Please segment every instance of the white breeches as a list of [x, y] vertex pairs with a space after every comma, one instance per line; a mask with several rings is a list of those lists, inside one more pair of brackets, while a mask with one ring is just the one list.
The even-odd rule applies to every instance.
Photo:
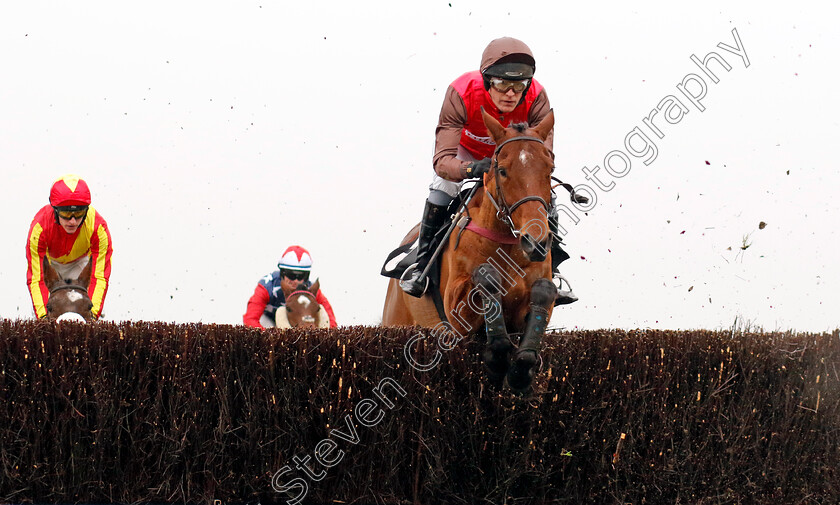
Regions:
[[78, 278], [82, 271], [88, 264], [90, 260], [90, 256], [84, 256], [72, 262], [64, 264], [52, 261], [51, 262], [52, 268], [59, 274], [62, 279], [78, 279]]
[[274, 328], [275, 326], [275, 322], [269, 317], [263, 313], [260, 318], [260, 324], [261, 324], [263, 328]]

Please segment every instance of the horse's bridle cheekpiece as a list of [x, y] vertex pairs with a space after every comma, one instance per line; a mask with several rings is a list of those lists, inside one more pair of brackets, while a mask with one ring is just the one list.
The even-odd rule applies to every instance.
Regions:
[[499, 172], [498, 155], [504, 145], [516, 141], [534, 141], [544, 145], [544, 141], [540, 138], [529, 136], [518, 136], [506, 140], [497, 146], [494, 152], [494, 160], [493, 167], [498, 201], [488, 192], [485, 192], [486, 196], [490, 199], [497, 211], [496, 215], [499, 220], [506, 223], [514, 237], [518, 237], [521, 233], [516, 227], [512, 220], [511, 214], [521, 205], [529, 201], [539, 201], [548, 214], [551, 208], [548, 202], [538, 196], [532, 195], [527, 196], [519, 200], [512, 205], [508, 205], [499, 182]]

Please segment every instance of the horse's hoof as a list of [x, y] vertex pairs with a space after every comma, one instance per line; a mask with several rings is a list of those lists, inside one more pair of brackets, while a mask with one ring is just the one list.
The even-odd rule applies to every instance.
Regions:
[[510, 355], [514, 348], [512, 342], [507, 338], [494, 340], [494, 341], [486, 345], [483, 355], [484, 362], [489, 374], [494, 375], [500, 375], [503, 379], [507, 372], [510, 366]]
[[536, 352], [529, 350], [522, 350], [517, 352], [513, 362], [507, 374], [508, 383], [516, 392], [524, 392], [528, 390], [535, 375], [539, 358]]
[[499, 392], [503, 390], [504, 384], [504, 380], [507, 374], [503, 373], [499, 374], [488, 371], [487, 374], [487, 379], [489, 387], [491, 391]]
[[501, 376], [502, 380], [507, 373], [510, 366], [509, 355], [508, 353], [495, 353], [489, 349], [484, 351], [483, 356], [485, 366], [489, 375], [492, 376], [494, 375]]

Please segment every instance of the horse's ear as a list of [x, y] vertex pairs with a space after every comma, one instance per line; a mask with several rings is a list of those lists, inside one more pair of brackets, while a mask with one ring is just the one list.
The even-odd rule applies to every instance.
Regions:
[[311, 285], [308, 291], [314, 295], [318, 295], [317, 294], [320, 288], [320, 283], [319, 278], [316, 278], [315, 282]]
[[491, 136], [498, 145], [504, 134], [504, 128], [501, 123], [492, 116], [485, 111], [482, 105], [481, 110], [482, 115], [485, 125], [486, 125]]
[[61, 279], [58, 273], [51, 265], [50, 261], [46, 255], [45, 255], [42, 262], [43, 268], [43, 276], [45, 284], [49, 287], [53, 285]]
[[77, 280], [80, 286], [85, 287], [83, 288], [88, 288], [90, 283], [91, 278], [92, 264], [92, 260], [89, 260], [86, 266], [84, 267]]
[[554, 125], [554, 119], [553, 108], [549, 112], [538, 125], [533, 128], [536, 133], [544, 140], [546, 140], [552, 129]]

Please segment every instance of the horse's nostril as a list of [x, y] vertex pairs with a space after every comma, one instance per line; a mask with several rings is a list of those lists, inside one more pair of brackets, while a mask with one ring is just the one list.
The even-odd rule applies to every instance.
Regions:
[[530, 235], [523, 235], [521, 242], [522, 248], [527, 252], [536, 251], [547, 252], [548, 240], [539, 241], [534, 238]]
[[548, 254], [549, 240], [538, 241], [529, 235], [523, 235], [521, 242], [521, 246], [523, 250], [531, 262], [540, 262], [545, 260]]

